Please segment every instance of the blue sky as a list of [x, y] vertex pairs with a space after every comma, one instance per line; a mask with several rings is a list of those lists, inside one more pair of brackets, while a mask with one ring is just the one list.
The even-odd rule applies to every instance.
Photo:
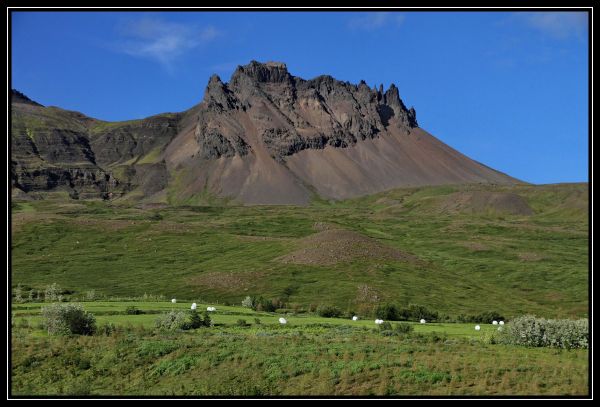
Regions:
[[217, 72], [226, 83], [236, 67], [252, 60], [285, 62], [291, 74], [308, 79], [323, 74], [354, 83], [364, 79], [370, 86], [396, 84], [406, 105], [415, 107], [421, 127], [473, 159], [528, 182], [547, 183], [588, 181], [588, 31], [586, 14], [569, 12], [488, 12], [404, 12], [139, 12], [16, 12], [12, 14], [12, 86], [40, 103], [79, 111], [96, 118], [112, 121], [140, 118], [159, 113], [186, 110], [201, 100], [210, 75]]

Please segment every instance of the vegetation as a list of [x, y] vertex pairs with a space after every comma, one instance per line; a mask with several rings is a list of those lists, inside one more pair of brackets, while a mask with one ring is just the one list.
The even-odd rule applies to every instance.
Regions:
[[573, 320], [549, 320], [542, 318], [537, 318], [534, 316], [528, 315], [516, 318], [507, 325], [500, 336], [500, 341], [511, 344], [534, 347], [554, 347], [570, 349], [575, 348], [587, 348], [589, 331], [587, 319]]
[[[588, 313], [588, 251], [587, 184], [549, 186], [453, 186], [403, 189], [341, 202], [315, 201], [308, 207], [236, 206], [129, 207], [125, 202], [73, 201], [58, 197], [40, 201], [12, 202], [11, 392], [15, 395], [478, 395], [583, 395], [588, 393], [587, 321]], [[491, 211], [448, 214], [443, 209], [452, 195], [473, 189], [514, 192], [524, 197], [535, 214], [520, 215]], [[326, 250], [347, 250], [352, 256], [339, 256], [340, 261], [324, 262], [311, 253], [320, 248], [310, 240], [323, 230], [341, 230], [368, 238], [368, 248], [395, 255], [372, 256], [351, 240], [324, 242]], [[189, 311], [192, 301], [201, 309], [216, 305], [216, 313]], [[503, 327], [489, 324], [493, 320], [508, 321]], [[375, 316], [386, 322], [374, 325]], [[519, 316], [532, 313], [543, 318]], [[283, 316], [289, 324], [278, 324]]]
[[[289, 308], [307, 311], [326, 298], [328, 304], [363, 315], [373, 315], [378, 306], [389, 303], [404, 309], [415, 302], [444, 316], [474, 315], [493, 310], [506, 318], [532, 313], [549, 318], [581, 318], [587, 316], [588, 232], [586, 185], [571, 185], [502, 187], [480, 186], [476, 188], [517, 193], [526, 198], [535, 215], [446, 214], [437, 208], [452, 194], [472, 186], [403, 189], [343, 202], [316, 202], [307, 207], [256, 206], [167, 207], [160, 210], [161, 219], [155, 219], [156, 210], [121, 206], [118, 201], [108, 202], [50, 200], [24, 202], [12, 208], [12, 288], [22, 287], [21, 298], [27, 302], [31, 291], [33, 300], [50, 285], [57, 283], [64, 298], [80, 301], [92, 289], [99, 298], [142, 298], [147, 292], [168, 299], [176, 292], [178, 298], [201, 298], [205, 301], [239, 303], [244, 297], [262, 295], [266, 300], [257, 309]], [[349, 230], [371, 238], [384, 245], [415, 257], [416, 261], [356, 257], [349, 261], [330, 264], [281, 262], [280, 257], [297, 250], [301, 240], [318, 232], [315, 225]]]
[[57, 335], [67, 335], [71, 334], [86, 335], [92, 335], [96, 330], [96, 321], [94, 315], [85, 311], [81, 304], [53, 304], [42, 307], [42, 314], [48, 334]]
[[435, 334], [385, 335], [365, 328], [333, 325], [286, 326], [266, 325], [237, 327], [234, 322], [227, 326], [179, 332], [155, 330], [149, 328], [118, 326], [110, 335], [100, 334], [90, 337], [60, 337], [40, 336], [33, 327], [14, 327], [12, 333], [12, 394], [17, 395], [222, 395], [230, 396], [291, 395], [547, 395], [587, 395], [587, 352], [583, 350], [528, 348], [501, 344], [491, 345], [472, 339]]

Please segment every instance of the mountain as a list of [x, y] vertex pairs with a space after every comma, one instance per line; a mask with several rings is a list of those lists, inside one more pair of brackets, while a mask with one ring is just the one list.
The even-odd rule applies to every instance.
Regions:
[[41, 106], [13, 89], [11, 108], [11, 173], [13, 192], [34, 195], [49, 191], [67, 191], [71, 197], [99, 197], [161, 203], [196, 203], [217, 198], [245, 204], [306, 204], [317, 196], [323, 199], [344, 199], [406, 186], [476, 183], [513, 184], [519, 181], [468, 158], [440, 141], [418, 126], [415, 108], [408, 109], [400, 98], [398, 88], [392, 84], [388, 90], [371, 88], [363, 81], [357, 85], [339, 81], [327, 75], [308, 80], [291, 75], [284, 63], [251, 61], [248, 65], [238, 67], [227, 84], [214, 74], [208, 82], [202, 102], [185, 112], [161, 114], [140, 120], [110, 123], [58, 108]]

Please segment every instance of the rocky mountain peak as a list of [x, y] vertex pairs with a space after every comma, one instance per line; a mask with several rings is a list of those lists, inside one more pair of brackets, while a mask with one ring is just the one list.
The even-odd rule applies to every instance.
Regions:
[[11, 96], [11, 103], [20, 103], [29, 104], [37, 106], [44, 106], [32, 100], [22, 93], [15, 89], [12, 89]]
[[291, 76], [288, 71], [285, 63], [269, 61], [271, 62], [262, 63], [253, 60], [249, 64], [242, 66], [238, 66], [232, 77], [232, 81], [237, 77], [244, 75], [260, 83], [277, 83], [288, 82], [291, 80]]

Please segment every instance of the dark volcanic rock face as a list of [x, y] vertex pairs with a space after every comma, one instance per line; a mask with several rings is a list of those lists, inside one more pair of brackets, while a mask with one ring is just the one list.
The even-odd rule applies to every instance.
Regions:
[[[374, 139], [390, 125], [408, 130], [417, 126], [415, 109], [408, 110], [400, 99], [398, 89], [393, 84], [384, 94], [382, 86], [379, 90], [369, 88], [363, 80], [358, 86], [336, 80], [330, 76], [320, 76], [309, 81], [290, 75], [285, 64], [276, 62], [259, 63], [253, 60], [249, 65], [238, 67], [227, 85], [216, 76], [211, 77], [204, 98], [208, 112], [217, 112], [222, 116], [215, 121], [221, 121], [222, 117], [239, 110], [248, 111], [262, 140], [276, 160], [281, 161], [285, 157], [306, 149], [322, 149], [326, 145], [343, 148], [354, 145], [359, 140]], [[208, 156], [213, 159], [224, 154]]]

